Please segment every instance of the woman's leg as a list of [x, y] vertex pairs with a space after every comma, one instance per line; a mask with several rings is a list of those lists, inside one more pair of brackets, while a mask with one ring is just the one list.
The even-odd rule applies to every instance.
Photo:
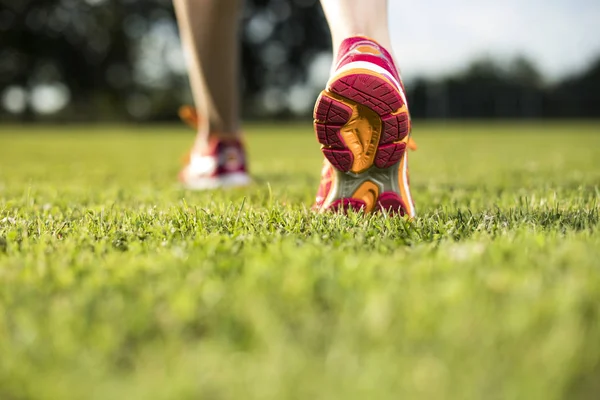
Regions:
[[320, 211], [346, 209], [350, 208], [368, 212], [381, 210], [415, 217], [415, 209], [409, 188], [407, 148], [411, 147], [410, 134], [410, 120], [403, 84], [392, 54], [388, 22], [388, 0], [320, 0], [331, 30], [334, 53], [334, 63], [331, 76], [325, 89], [318, 98], [314, 113], [316, 135], [326, 159], [323, 170], [315, 208]]
[[374, 40], [391, 52], [391, 44], [388, 21], [388, 0], [320, 0], [331, 32], [334, 55], [335, 60], [337, 57], [337, 53], [343, 41], [348, 38], [358, 36], [366, 36]]
[[207, 143], [210, 135], [228, 138], [236, 138], [240, 135], [239, 108], [239, 58], [238, 19], [242, 4], [242, 0], [174, 0], [175, 8], [183, 46], [187, 57], [189, 76], [196, 108], [201, 122], [198, 129], [197, 146], [201, 147]]
[[245, 150], [241, 140], [239, 109], [239, 63], [238, 18], [241, 10], [242, 0], [174, 0], [183, 46], [188, 60], [188, 71], [196, 109], [193, 113], [189, 110], [181, 116], [197, 129], [196, 140], [184, 167], [180, 172], [179, 179], [188, 188], [202, 190], [226, 186], [242, 186], [251, 182], [247, 172]]

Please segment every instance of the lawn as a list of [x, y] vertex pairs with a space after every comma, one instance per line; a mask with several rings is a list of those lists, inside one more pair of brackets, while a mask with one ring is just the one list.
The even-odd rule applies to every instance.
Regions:
[[248, 142], [255, 184], [245, 189], [199, 193], [182, 190], [174, 181], [181, 157], [193, 134], [179, 126], [139, 127], [0, 127], [0, 400], [62, 399], [595, 399], [600, 391], [600, 123], [415, 123], [414, 135], [420, 150], [411, 154], [411, 180], [419, 217], [413, 221], [376, 215], [316, 215], [309, 210], [318, 184], [321, 156], [310, 126], [247, 126]]

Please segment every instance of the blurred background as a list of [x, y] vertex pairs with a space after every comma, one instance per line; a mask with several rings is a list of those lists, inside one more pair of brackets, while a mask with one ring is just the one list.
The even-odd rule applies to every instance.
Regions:
[[[508, 0], [501, 2], [468, 0], [413, 2], [402, 0], [390, 0], [390, 21], [395, 52], [402, 68], [413, 117], [449, 119], [486, 118], [600, 118], [600, 2], [596, 0]], [[155, 121], [175, 120], [178, 106], [192, 101], [171, 0], [0, 0], [0, 122]], [[243, 112], [246, 119], [295, 119], [309, 117], [316, 97], [327, 79], [331, 62], [329, 34], [319, 2], [315, 0], [247, 0], [242, 22], [242, 64]]]

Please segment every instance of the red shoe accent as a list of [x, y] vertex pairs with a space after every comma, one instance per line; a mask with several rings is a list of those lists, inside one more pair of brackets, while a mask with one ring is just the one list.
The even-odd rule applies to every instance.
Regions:
[[406, 214], [407, 209], [405, 204], [401, 197], [397, 194], [393, 192], [383, 192], [379, 197], [377, 207], [378, 211], [385, 211], [390, 214], [398, 214], [402, 216]]
[[[209, 139], [207, 146], [200, 152], [190, 151], [184, 159], [184, 166], [178, 176], [184, 186], [194, 189], [210, 189], [225, 186], [242, 186], [251, 182], [247, 172], [247, 163], [244, 145], [239, 139], [231, 138], [223, 138], [213, 134]], [[197, 130], [200, 120], [194, 108], [185, 106], [181, 108], [179, 112], [181, 119], [193, 128]]]
[[329, 211], [342, 212], [346, 214], [351, 210], [357, 212], [364, 211], [366, 206], [364, 202], [360, 200], [351, 198], [345, 198], [337, 200], [327, 207], [328, 212]]
[[331, 87], [331, 91], [357, 103], [368, 107], [381, 116], [390, 114], [401, 108], [404, 104], [403, 100], [398, 91], [390, 84], [386, 82], [383, 78], [371, 75], [361, 74], [353, 74], [342, 78], [334, 82]]
[[381, 135], [380, 144], [387, 144], [403, 140], [409, 133], [409, 129], [410, 125], [409, 117], [407, 113], [402, 113], [398, 115], [392, 115], [382, 118], [383, 126], [382, 137]]
[[353, 160], [353, 156], [352, 151], [348, 150], [322, 149], [325, 156], [334, 167], [339, 170], [345, 172], [349, 171], [352, 166]]
[[390, 144], [384, 145], [378, 148], [374, 163], [378, 168], [386, 168], [391, 167], [399, 162], [403, 155], [405, 151], [406, 145], [405, 143], [394, 143]]
[[[315, 206], [320, 211], [335, 209], [390, 210], [403, 215], [415, 216], [414, 208], [408, 185], [408, 171], [405, 153], [407, 147], [416, 148], [410, 137], [411, 123], [400, 75], [389, 52], [373, 40], [363, 37], [353, 37], [345, 40], [341, 45], [335, 71], [326, 88], [318, 98], [314, 111], [314, 130], [329, 169], [324, 171]], [[381, 193], [383, 187], [392, 188], [398, 191]], [[387, 177], [391, 182], [381, 182], [382, 177]], [[398, 173], [389, 170], [398, 167]], [[364, 187], [370, 188], [366, 193]]]

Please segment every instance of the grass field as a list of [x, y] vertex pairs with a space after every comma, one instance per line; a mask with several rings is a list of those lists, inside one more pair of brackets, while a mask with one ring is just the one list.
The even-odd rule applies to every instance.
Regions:
[[191, 133], [177, 126], [152, 128], [34, 128], [0, 127], [0, 400], [59, 399], [594, 399], [600, 392], [600, 124], [533, 123], [417, 124], [413, 132], [420, 149], [411, 155], [413, 192], [420, 216], [414, 222], [378, 216], [314, 215], [310, 210], [318, 182], [321, 156], [309, 126], [250, 126], [247, 131], [255, 184], [240, 190], [197, 193], [181, 190], [175, 182], [179, 159], [191, 140]]

